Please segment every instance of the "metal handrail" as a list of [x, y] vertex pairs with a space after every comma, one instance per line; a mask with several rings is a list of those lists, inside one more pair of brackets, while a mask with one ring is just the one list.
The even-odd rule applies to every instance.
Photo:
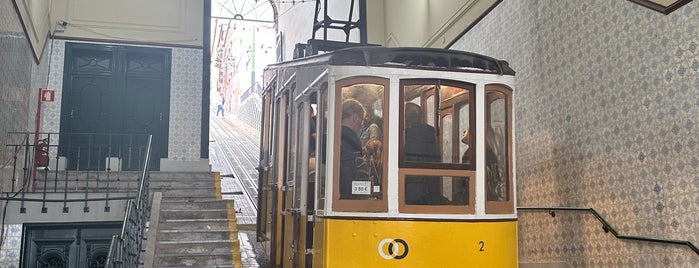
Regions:
[[[12, 170], [10, 194], [0, 196], [1, 201], [20, 201], [20, 213], [27, 213], [25, 202], [42, 202], [42, 212], [48, 211], [47, 203], [63, 202], [63, 213], [69, 213], [68, 203], [85, 202], [84, 211], [89, 212], [88, 202], [104, 201], [104, 212], [110, 212], [110, 201], [117, 200], [133, 199], [136, 195], [130, 194], [132, 187], [130, 183], [137, 184], [126, 180], [126, 188], [120, 188], [126, 191], [126, 196], [113, 196], [113, 192], [121, 190], [110, 186], [112, 183], [121, 181], [121, 175], [113, 172], [119, 170], [138, 170], [142, 172], [142, 167], [130, 163], [141, 163], [145, 155], [145, 146], [149, 135], [133, 133], [83, 133], [27, 132], [8, 132], [8, 135], [20, 138], [5, 145], [13, 152], [11, 162]], [[63, 193], [62, 199], [56, 197], [52, 198], [48, 197], [47, 193]], [[112, 166], [111, 158], [119, 159], [119, 167]], [[81, 198], [76, 195], [69, 196], [68, 192], [83, 193]], [[30, 197], [28, 193], [40, 194], [40, 197]], [[58, 163], [69, 163], [73, 166], [62, 166]], [[37, 141], [31, 141], [30, 136], [35, 136]], [[113, 141], [123, 141], [116, 146]]]
[[152, 135], [149, 135], [145, 154], [138, 195], [135, 201], [131, 199], [128, 204], [120, 235], [113, 235], [108, 256], [105, 264], [105, 268], [131, 267], [138, 267], [140, 264], [140, 255], [143, 250], [143, 240], [145, 240], [145, 235], [146, 225], [150, 216], [150, 209], [149, 172], [149, 162], [151, 155], [151, 149]]
[[602, 227], [605, 233], [611, 232], [616, 238], [620, 239], [641, 241], [681, 245], [685, 245], [699, 255], [699, 249], [691, 242], [687, 240], [680, 240], [664, 239], [636, 236], [622, 235], [607, 222], [597, 211], [592, 208], [570, 207], [518, 207], [518, 211], [547, 211], [551, 217], [555, 217], [555, 211], [571, 211], [590, 212], [596, 219], [602, 223]]

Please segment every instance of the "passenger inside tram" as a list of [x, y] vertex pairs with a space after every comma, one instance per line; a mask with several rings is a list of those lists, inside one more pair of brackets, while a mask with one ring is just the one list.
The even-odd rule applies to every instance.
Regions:
[[341, 128], [340, 157], [340, 173], [339, 177], [340, 185], [340, 199], [358, 199], [360, 194], [362, 194], [369, 189], [353, 189], [353, 184], [360, 185], [359, 181], [365, 181], [367, 177], [363, 177], [359, 169], [362, 159], [362, 151], [363, 147], [358, 135], [365, 116], [365, 111], [361, 103], [354, 99], [348, 99], [343, 102], [342, 108], [341, 119], [342, 130]]
[[[436, 141], [436, 132], [434, 127], [424, 123], [423, 111], [420, 106], [411, 102], [405, 104], [404, 118], [405, 116], [404, 144], [405, 152], [404, 157], [406, 161], [415, 162], [439, 162], [441, 156], [438, 143]], [[412, 176], [406, 176], [406, 203], [417, 205], [432, 205], [445, 204], [449, 202], [441, 193], [441, 187], [438, 180], [431, 176]]]
[[[350, 199], [379, 200], [383, 198], [383, 156], [384, 145], [383, 135], [384, 123], [383, 119], [384, 115], [383, 109], [385, 96], [384, 85], [376, 83], [357, 83], [342, 87], [342, 93], [343, 105], [341, 115], [342, 130], [340, 140], [340, 199]], [[350, 137], [350, 133], [354, 133], [354, 137]], [[354, 125], [359, 122], [359, 126]]]
[[461, 161], [462, 163], [467, 164], [471, 162], [470, 158], [471, 152], [470, 154], [469, 139], [469, 130], [465, 130], [462, 135], [461, 140], [461, 141], [466, 147], [462, 156]]
[[436, 142], [436, 132], [434, 127], [424, 123], [423, 111], [421, 107], [414, 103], [409, 102], [405, 104], [405, 131], [404, 135], [405, 153], [405, 160], [412, 162], [440, 162], [440, 152], [438, 144]]

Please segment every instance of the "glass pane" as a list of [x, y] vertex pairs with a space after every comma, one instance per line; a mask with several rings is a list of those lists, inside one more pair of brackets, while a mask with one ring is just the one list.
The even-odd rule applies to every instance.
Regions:
[[304, 165], [308, 165], [309, 158], [309, 154], [303, 154], [308, 150], [303, 148], [307, 141], [310, 135], [304, 132], [304, 122], [309, 120], [307, 109], [305, 105], [303, 105], [298, 107], [297, 112], [297, 119], [295, 124], [296, 138], [294, 152], [290, 152], [292, 156], [297, 155], [298, 161], [293, 161], [290, 163], [297, 163], [294, 169], [296, 176], [294, 180], [294, 186], [293, 190], [294, 196], [293, 207], [297, 208], [300, 207], [302, 182], [304, 176], [308, 176], [308, 173], [304, 173], [303, 170]]
[[459, 145], [459, 152], [461, 156], [461, 163], [471, 163], [470, 154], [469, 148], [471, 148], [470, 144], [469, 129], [469, 124], [470, 120], [469, 113], [469, 106], [467, 102], [465, 104], [457, 108], [459, 117], [459, 124], [458, 128], [460, 133], [461, 133]]
[[442, 117], [442, 131], [443, 135], [442, 140], [442, 162], [447, 163], [452, 163], [452, 140], [451, 136], [452, 128], [452, 115], [447, 115]]
[[433, 95], [429, 95], [426, 100], [426, 114], [428, 115], [426, 118], [426, 123], [431, 126], [435, 126], [434, 117], [435, 113], [434, 109], [435, 105], [435, 96]]
[[410, 162], [440, 162], [440, 152], [439, 145], [436, 141], [436, 131], [434, 127], [429, 125], [424, 122], [424, 108], [412, 102], [408, 102], [405, 104], [404, 119], [404, 160]]
[[508, 160], [507, 135], [509, 131], [507, 128], [507, 111], [505, 95], [499, 92], [486, 92], [488, 107], [489, 117], [487, 121], [485, 137], [486, 143], [486, 169], [487, 191], [487, 201], [510, 201], [510, 193]]
[[384, 85], [370, 83], [362, 83], [342, 87], [341, 128], [340, 141], [340, 199], [382, 199], [383, 167], [383, 147], [385, 142], [383, 138], [384, 123]]
[[432, 176], [418, 176], [410, 175], [405, 177], [405, 201], [407, 205], [469, 205], [469, 177]]

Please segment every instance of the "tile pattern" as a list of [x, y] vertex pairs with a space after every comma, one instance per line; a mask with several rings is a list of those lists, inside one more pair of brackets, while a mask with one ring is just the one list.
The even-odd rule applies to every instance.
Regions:
[[171, 111], [169, 129], [169, 143], [168, 158], [175, 160], [193, 161], [200, 159], [201, 137], [201, 112], [203, 65], [203, 54], [202, 49], [180, 48], [173, 48], [172, 53], [172, 67], [170, 105]]
[[36, 98], [31, 99], [30, 91], [39, 84], [33, 84], [35, 64], [33, 55], [11, 0], [0, 0], [0, 147], [0, 168], [11, 163], [12, 157], [12, 151], [6, 149], [5, 144], [19, 143], [22, 139], [11, 139], [5, 134], [10, 131], [25, 131], [33, 128], [36, 103]]
[[15, 268], [19, 267], [20, 255], [21, 244], [22, 238], [22, 224], [7, 224], [3, 226], [5, 235], [2, 247], [0, 250], [0, 268]]
[[[621, 234], [683, 240], [699, 244], [699, 101], [699, 2], [694, 1], [667, 16], [628, 1], [593, 0], [589, 1], [559, 0], [553, 1], [504, 1], [451, 48], [471, 51], [507, 60], [518, 74], [515, 101], [518, 206], [558, 206], [591, 207], [599, 211]], [[520, 212], [520, 261], [525, 263], [566, 262], [576, 267], [699, 267], [699, 257], [687, 247], [619, 240], [601, 230], [601, 225], [590, 214], [559, 212], [554, 219], [545, 213]]]
[[[0, 0], [0, 152], [0, 191], [11, 191], [11, 172], [4, 167], [12, 165], [12, 151], [5, 145], [21, 143], [21, 137], [10, 137], [6, 132], [15, 131], [33, 131], [35, 127], [35, 121], [38, 93], [39, 88], [45, 88], [47, 84], [48, 68], [48, 57], [42, 57], [40, 64], [36, 63], [28, 41], [11, 0]], [[22, 226], [18, 224], [4, 224], [0, 228], [4, 228], [4, 240], [0, 248], [0, 268], [12, 268], [19, 267], [20, 252], [22, 233]]]

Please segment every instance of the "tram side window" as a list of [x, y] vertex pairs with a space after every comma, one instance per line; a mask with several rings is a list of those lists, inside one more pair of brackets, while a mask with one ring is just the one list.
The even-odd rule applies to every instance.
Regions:
[[474, 126], [475, 122], [471, 117], [472, 102], [474, 92], [468, 84], [454, 85], [446, 84], [441, 81], [419, 81], [415, 83], [406, 82], [402, 85], [403, 103], [403, 155], [401, 167], [414, 167], [419, 168], [424, 166], [415, 163], [434, 163], [451, 164], [432, 167], [452, 168], [461, 169], [467, 168], [473, 169], [475, 161], [471, 159], [473, 154], [468, 148], [474, 148], [473, 143], [474, 139], [468, 134], [470, 129]]
[[384, 85], [369, 83], [358, 83], [342, 87], [341, 129], [340, 140], [340, 173], [339, 177], [340, 199], [350, 199], [379, 200], [383, 199], [384, 175], [383, 163], [384, 159], [383, 153], [384, 147]]
[[509, 132], [507, 121], [507, 96], [501, 92], [495, 91], [486, 92], [486, 102], [488, 117], [486, 121], [485, 137], [486, 145], [486, 169], [487, 191], [487, 201], [510, 201], [510, 191], [509, 166], [508, 158], [509, 152], [507, 136]]

